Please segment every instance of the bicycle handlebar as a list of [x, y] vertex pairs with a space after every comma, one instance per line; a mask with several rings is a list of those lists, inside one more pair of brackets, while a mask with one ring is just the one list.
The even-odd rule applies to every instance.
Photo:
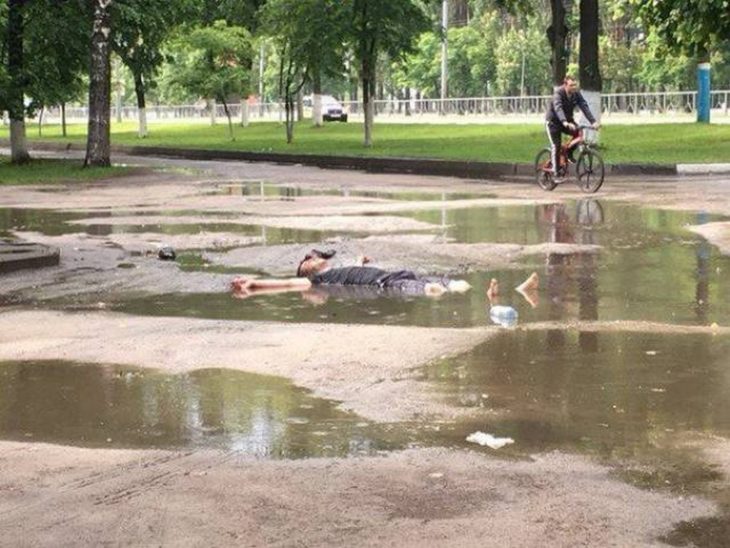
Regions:
[[576, 129], [591, 129], [597, 131], [601, 128], [595, 128], [591, 125], [579, 124], [572, 124], [574, 125]]

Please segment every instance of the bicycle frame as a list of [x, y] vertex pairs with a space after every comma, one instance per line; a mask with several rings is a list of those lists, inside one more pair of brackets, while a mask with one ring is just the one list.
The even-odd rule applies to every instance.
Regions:
[[[584, 130], [587, 129], [592, 129], [592, 126], [579, 125], [577, 128], [577, 135], [575, 136], [565, 144], [561, 144], [558, 156], [561, 168], [567, 165], [567, 151], [572, 148], [582, 147], [581, 146], [587, 147], [591, 146], [585, 141]], [[541, 167], [543, 171], [552, 173], [552, 166], [550, 160]]]

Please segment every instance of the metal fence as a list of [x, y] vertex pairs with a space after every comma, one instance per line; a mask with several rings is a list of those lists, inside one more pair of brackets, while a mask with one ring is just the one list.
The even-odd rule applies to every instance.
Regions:
[[[401, 100], [391, 99], [373, 101], [376, 119], [391, 122], [443, 122], [484, 123], [492, 121], [507, 123], [520, 123], [534, 119], [538, 121], [547, 108], [552, 96], [531, 96]], [[696, 105], [696, 91], [678, 92], [655, 92], [603, 94], [601, 100], [602, 116], [630, 122], [650, 118], [657, 122], [693, 118]], [[149, 123], [166, 122], [188, 122], [197, 121], [210, 123], [211, 119], [225, 119], [224, 105], [215, 104], [215, 115], [211, 114], [211, 105], [197, 104], [193, 105], [154, 105], [146, 108], [146, 118]], [[261, 103], [253, 102], [248, 105], [248, 117], [250, 121], [279, 121], [284, 119], [283, 105], [279, 103]], [[711, 91], [711, 108], [715, 121], [730, 121], [730, 90]], [[112, 107], [112, 119], [124, 121], [137, 121], [138, 108], [126, 106], [119, 109]], [[350, 120], [361, 120], [363, 112], [362, 102], [357, 101], [342, 101], [342, 105]], [[66, 108], [66, 120], [71, 123], [86, 122], [88, 114], [87, 107]], [[43, 123], [58, 124], [61, 118], [60, 108], [47, 109], [43, 116]], [[237, 121], [241, 120], [241, 104], [227, 105], [231, 116]], [[311, 108], [305, 108], [305, 117], [311, 116]]]

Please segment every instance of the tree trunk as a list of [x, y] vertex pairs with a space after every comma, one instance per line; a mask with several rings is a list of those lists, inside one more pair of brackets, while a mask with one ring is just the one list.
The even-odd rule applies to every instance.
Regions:
[[287, 144], [291, 144], [293, 141], [293, 131], [294, 123], [293, 119], [294, 115], [294, 103], [291, 97], [291, 93], [287, 90], [284, 100], [285, 102], [285, 112], [286, 116], [285, 120], [286, 136]]
[[217, 122], [216, 112], [217, 108], [216, 107], [216, 100], [212, 98], [208, 100], [208, 105], [210, 117], [210, 122], [211, 126], [215, 126]]
[[26, 142], [24, 92], [26, 81], [24, 71], [23, 32], [24, 34], [23, 6], [26, 0], [8, 0], [7, 25], [6, 41], [8, 54], [7, 70], [10, 83], [7, 100], [7, 108], [10, 120], [10, 130], [11, 162], [15, 164], [25, 163], [30, 160]]
[[221, 97], [220, 99], [223, 105], [224, 111], [227, 118], [229, 130], [229, 136], [231, 141], [235, 141], [235, 137], [233, 128], [232, 119], [227, 103], [224, 97]]
[[405, 115], [407, 116], [411, 116], [411, 89], [408, 85], [405, 89]]
[[302, 96], [301, 87], [296, 94], [296, 103], [297, 121], [302, 121], [304, 117], [303, 96]]
[[248, 127], [250, 122], [250, 111], [249, 104], [247, 98], [243, 97], [241, 99], [241, 127]]
[[550, 0], [551, 6], [552, 20], [551, 25], [547, 30], [547, 36], [551, 46], [552, 54], [551, 61], [553, 80], [553, 84], [557, 86], [562, 85], [567, 69], [567, 60], [568, 54], [567, 50], [568, 30], [566, 24], [566, 12], [564, 0]]
[[362, 89], [364, 116], [364, 147], [372, 147], [372, 133], [374, 117], [374, 110], [373, 97], [375, 90], [375, 85], [373, 71], [373, 63], [366, 59], [362, 62]]
[[112, 0], [94, 0], [94, 24], [91, 37], [91, 65], [89, 69], [89, 127], [86, 140], [86, 157], [84, 161], [84, 166], [111, 166], [110, 154], [111, 144], [110, 128], [111, 108], [111, 76], [110, 49], [111, 25], [111, 10]]
[[580, 83], [583, 90], [583, 94], [595, 118], [600, 121], [601, 115], [601, 103], [602, 81], [599, 63], [599, 35], [600, 29], [598, 0], [580, 0], [580, 37], [579, 70]]
[[147, 137], [148, 133], [147, 129], [146, 112], [146, 104], [144, 80], [141, 74], [135, 73], [134, 77], [135, 91], [137, 101], [138, 113], [138, 137], [142, 139]]
[[62, 132], [62, 136], [65, 137], [67, 136], [66, 109], [66, 105], [65, 102], [61, 102], [61, 114]]
[[39, 110], [38, 125], [38, 134], [40, 138], [42, 135], [42, 124], [44, 109], [43, 105]]
[[314, 127], [322, 127], [323, 123], [322, 100], [321, 78], [321, 74], [319, 70], [315, 70], [313, 76], [313, 111], [312, 116]]

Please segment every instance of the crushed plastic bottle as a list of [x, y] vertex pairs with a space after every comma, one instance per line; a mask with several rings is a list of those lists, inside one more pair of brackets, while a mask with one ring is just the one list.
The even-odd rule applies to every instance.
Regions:
[[503, 327], [512, 327], [516, 325], [518, 320], [518, 314], [516, 310], [510, 306], [496, 305], [490, 308], [489, 314], [492, 322]]
[[513, 438], [502, 438], [496, 437], [490, 434], [478, 431], [469, 435], [466, 439], [466, 441], [478, 444], [482, 446], [487, 446], [493, 449], [500, 449], [505, 446], [514, 443]]

